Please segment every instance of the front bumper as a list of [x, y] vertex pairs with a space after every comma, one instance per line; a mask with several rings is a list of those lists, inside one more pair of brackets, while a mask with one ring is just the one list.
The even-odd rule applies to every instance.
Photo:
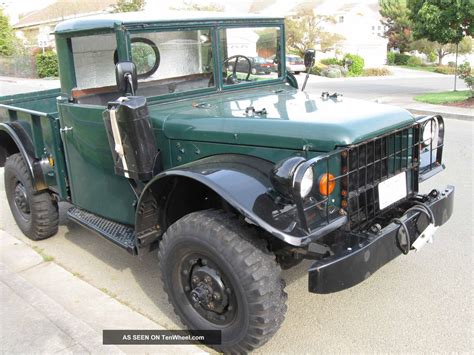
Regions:
[[[401, 229], [400, 224], [392, 222], [377, 233], [351, 234], [347, 235], [348, 244], [342, 252], [317, 261], [309, 268], [309, 291], [314, 293], [325, 294], [340, 291], [353, 286], [365, 280], [381, 267], [402, 253], [402, 249], [399, 244], [397, 236]], [[444, 224], [451, 216], [453, 211], [454, 187], [449, 185], [446, 189], [425, 196], [424, 204], [430, 208], [434, 215], [436, 227]], [[400, 220], [404, 222], [409, 232], [411, 244], [416, 240], [427, 224], [427, 218], [420, 218], [424, 214], [420, 212], [411, 212], [402, 216]], [[419, 223], [423, 224], [422, 230]]]

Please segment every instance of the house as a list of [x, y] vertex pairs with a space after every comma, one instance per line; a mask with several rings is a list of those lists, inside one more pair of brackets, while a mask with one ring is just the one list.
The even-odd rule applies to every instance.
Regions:
[[344, 40], [336, 44], [332, 50], [321, 52], [316, 45], [317, 53], [317, 59], [340, 57], [346, 53], [351, 53], [360, 55], [364, 58], [366, 67], [378, 67], [386, 64], [386, 56], [388, 40], [383, 37], [385, 30], [379, 10], [378, 0], [362, 0], [358, 1], [350, 0], [298, 0], [294, 1], [280, 0], [264, 0], [255, 2], [261, 6], [253, 6], [259, 13], [290, 16], [297, 13], [301, 10], [308, 11], [313, 11], [315, 15], [319, 15], [328, 16], [334, 19], [334, 23], [328, 22], [322, 23], [322, 29], [327, 32], [332, 33], [336, 33], [344, 37]]
[[321, 53], [320, 58], [340, 56], [346, 53], [358, 54], [364, 58], [366, 67], [379, 67], [386, 64], [386, 57], [388, 40], [382, 37], [385, 31], [383, 24], [381, 22], [382, 17], [379, 12], [378, 3], [360, 2], [342, 4], [334, 1], [325, 1], [314, 9], [316, 14], [321, 15], [332, 16], [335, 22], [324, 22], [322, 25], [324, 31], [340, 34], [345, 38], [337, 44], [333, 50], [325, 53]]
[[50, 34], [54, 29], [57, 23], [67, 19], [109, 12], [117, 0], [89, 0], [85, 1], [69, 0], [59, 0], [39, 10], [31, 12], [20, 18], [19, 21], [13, 24], [13, 28], [17, 37], [23, 40], [26, 46], [37, 47], [41, 41], [42, 47], [55, 47], [54, 36]]

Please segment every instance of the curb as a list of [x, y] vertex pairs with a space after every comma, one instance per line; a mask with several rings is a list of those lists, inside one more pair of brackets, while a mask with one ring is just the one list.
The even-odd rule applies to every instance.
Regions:
[[[407, 110], [414, 114], [421, 115], [426, 115], [430, 116], [435, 115], [440, 115], [444, 118], [450, 119], [454, 119], [466, 121], [474, 121], [474, 114], [472, 115], [454, 113], [446, 112], [435, 111], [418, 109], [414, 108], [409, 108], [408, 106]], [[474, 108], [473, 111], [474, 113]]]

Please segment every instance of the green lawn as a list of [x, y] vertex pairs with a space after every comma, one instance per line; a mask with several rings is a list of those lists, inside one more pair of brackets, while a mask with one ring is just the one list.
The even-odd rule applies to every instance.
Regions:
[[465, 101], [470, 98], [472, 94], [470, 90], [464, 90], [462, 91], [452, 91], [433, 93], [424, 94], [415, 96], [414, 100], [421, 102], [433, 104], [442, 104]]
[[398, 66], [404, 68], [408, 69], [417, 70], [418, 70], [430, 72], [434, 72], [436, 68], [436, 66], [431, 66], [433, 65], [427, 66], [416, 66], [402, 65]]

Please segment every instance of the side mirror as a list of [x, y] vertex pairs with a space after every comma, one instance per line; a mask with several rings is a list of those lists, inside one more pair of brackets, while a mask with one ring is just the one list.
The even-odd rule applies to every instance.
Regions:
[[313, 49], [309, 49], [305, 51], [304, 58], [304, 64], [307, 69], [312, 67], [314, 64], [316, 51]]
[[137, 72], [135, 64], [132, 62], [120, 62], [116, 64], [115, 70], [116, 82], [118, 90], [122, 93], [126, 95], [130, 95], [134, 96], [138, 85]]

